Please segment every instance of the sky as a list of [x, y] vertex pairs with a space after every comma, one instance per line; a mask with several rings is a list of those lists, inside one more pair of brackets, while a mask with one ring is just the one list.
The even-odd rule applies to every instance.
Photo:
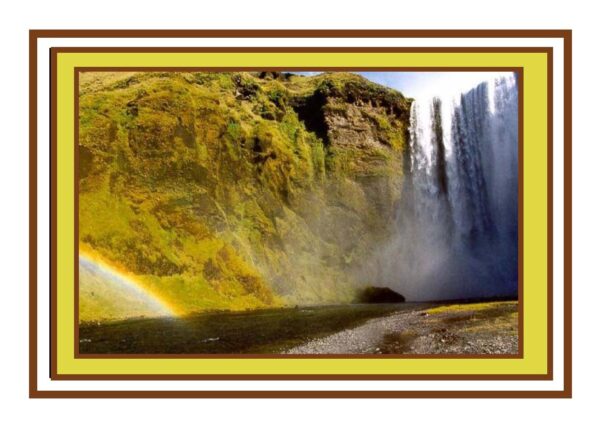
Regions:
[[[511, 74], [504, 72], [492, 72], [464, 71], [456, 72], [452, 71], [436, 72], [402, 72], [359, 72], [357, 73], [376, 83], [396, 89], [408, 97], [417, 99], [422, 98], [429, 98], [433, 96], [447, 97], [456, 95], [469, 90], [484, 81], [493, 79]], [[319, 73], [315, 72], [297, 73], [298, 74], [313, 75]]]

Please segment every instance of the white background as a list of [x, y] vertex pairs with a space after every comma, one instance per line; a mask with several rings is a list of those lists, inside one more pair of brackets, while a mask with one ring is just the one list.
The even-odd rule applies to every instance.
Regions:
[[49, 49], [54, 46], [322, 46], [498, 46], [553, 47], [554, 67], [554, 144], [555, 148], [554, 173], [556, 184], [554, 188], [555, 222], [554, 278], [563, 277], [562, 250], [563, 220], [562, 215], [562, 149], [563, 145], [562, 74], [562, 39], [514, 38], [495, 39], [491, 38], [453, 38], [399, 39], [381, 38], [307, 39], [273, 38], [254, 39], [234, 38], [219, 39], [209, 38], [139, 38], [135, 39], [107, 38], [45, 38], [38, 39], [38, 212], [38, 302], [38, 390], [47, 390], [296, 390], [538, 390], [563, 390], [563, 364], [562, 281], [558, 278], [554, 283], [554, 368], [552, 381], [484, 381], [480, 380], [464, 381], [323, 381], [319, 382], [307, 381], [134, 381], [119, 382], [111, 381], [51, 381], [48, 376], [49, 366], [48, 355], [50, 351], [48, 324], [50, 299], [48, 281], [49, 275], [49, 227], [47, 213], [50, 209], [48, 184], [49, 146]]
[[[578, 424], [577, 417], [587, 426], [598, 421], [593, 411], [598, 396], [597, 341], [599, 282], [596, 270], [599, 237], [597, 222], [600, 192], [596, 189], [600, 139], [596, 130], [598, 121], [597, 54], [598, 30], [594, 11], [570, 2], [505, 1], [496, 3], [476, 1], [413, 2], [341, 1], [297, 1], [209, 2], [130, 2], [105, 0], [101, 2], [22, 2], [4, 6], [1, 19], [3, 63], [0, 94], [2, 213], [1, 254], [3, 278], [0, 308], [2, 340], [0, 393], [1, 419], [17, 425], [148, 425], [217, 423], [221, 425], [277, 425], [411, 423], [422, 425], [494, 425], [541, 423], [548, 425]], [[267, 400], [28, 400], [27, 395], [27, 373], [28, 173], [28, 98], [28, 28], [477, 28], [574, 28], [574, 399], [568, 400]]]

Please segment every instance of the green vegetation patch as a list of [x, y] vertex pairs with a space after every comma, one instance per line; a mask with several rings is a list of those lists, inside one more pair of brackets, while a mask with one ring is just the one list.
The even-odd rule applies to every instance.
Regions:
[[[349, 302], [361, 284], [352, 260], [364, 259], [381, 240], [391, 222], [391, 208], [399, 196], [401, 163], [410, 101], [397, 92], [350, 73], [325, 73], [311, 77], [274, 73], [191, 73], [153, 72], [141, 73], [87, 72], [82, 74], [79, 107], [80, 244], [133, 276], [185, 313], [218, 309], [241, 310], [290, 304]], [[343, 114], [357, 121], [356, 131], [336, 139], [344, 125]]]

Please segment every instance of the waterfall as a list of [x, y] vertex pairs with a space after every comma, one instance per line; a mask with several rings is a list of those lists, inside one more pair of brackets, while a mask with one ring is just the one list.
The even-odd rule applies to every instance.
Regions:
[[409, 299], [435, 299], [517, 295], [518, 228], [518, 86], [514, 75], [482, 83], [470, 90], [457, 96], [414, 101], [411, 108], [408, 151], [405, 159], [403, 192], [396, 211], [396, 231], [388, 246], [377, 256], [387, 260], [381, 271], [377, 273], [380, 281], [404, 294]]

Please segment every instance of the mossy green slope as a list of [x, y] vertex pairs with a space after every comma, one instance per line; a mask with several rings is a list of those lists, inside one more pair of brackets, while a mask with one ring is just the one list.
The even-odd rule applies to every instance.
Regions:
[[[81, 76], [79, 156], [80, 192], [80, 243], [83, 250], [90, 251], [136, 277], [141, 284], [179, 308], [181, 313], [219, 309], [237, 310], [291, 304], [314, 304], [352, 301], [357, 288], [367, 285], [360, 278], [361, 264], [373, 248], [384, 240], [399, 196], [410, 102], [397, 92], [348, 73], [326, 73], [311, 77], [272, 73], [85, 73]], [[86, 320], [111, 317], [100, 311], [88, 313]]]

